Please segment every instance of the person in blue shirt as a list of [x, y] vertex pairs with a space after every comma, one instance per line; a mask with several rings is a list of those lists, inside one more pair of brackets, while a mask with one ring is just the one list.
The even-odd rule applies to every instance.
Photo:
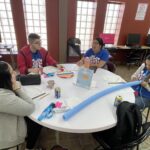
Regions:
[[78, 66], [81, 66], [87, 63], [88, 61], [89, 63], [89, 67], [105, 68], [107, 66], [105, 65], [109, 58], [109, 52], [105, 49], [103, 48], [104, 44], [103, 40], [100, 38], [96, 38], [93, 42], [92, 47], [93, 48], [91, 48], [88, 50], [87, 50], [82, 59], [78, 62], [77, 63]]
[[133, 81], [138, 80], [143, 80], [143, 81], [140, 85], [134, 86], [133, 87], [134, 90], [136, 91], [135, 102], [141, 109], [143, 109], [147, 107], [150, 107], [150, 56], [149, 54], [146, 58], [145, 64], [144, 62], [131, 77], [132, 82]]

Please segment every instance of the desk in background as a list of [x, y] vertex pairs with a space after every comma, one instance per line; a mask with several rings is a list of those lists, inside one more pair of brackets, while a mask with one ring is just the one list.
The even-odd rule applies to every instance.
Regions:
[[150, 52], [150, 47], [146, 46], [136, 47], [130, 47], [122, 45], [116, 45], [118, 46], [106, 47], [107, 50], [108, 48], [108, 50], [113, 57], [114, 62], [125, 63], [125, 64], [132, 63], [137, 63], [137, 65], [139, 65], [144, 61], [146, 57]]

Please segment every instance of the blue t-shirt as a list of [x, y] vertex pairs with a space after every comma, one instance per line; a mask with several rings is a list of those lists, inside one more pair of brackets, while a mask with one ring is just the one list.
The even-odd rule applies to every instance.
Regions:
[[[140, 85], [137, 85], [132, 87], [135, 91], [138, 91], [138, 95], [146, 98], [150, 98], [150, 92], [145, 88]], [[146, 76], [150, 74], [150, 71], [145, 68], [144, 68], [138, 76], [138, 79], [141, 80], [145, 78]]]
[[35, 68], [41, 68], [42, 66], [42, 57], [39, 51], [38, 50], [34, 53], [32, 53], [32, 67]]
[[109, 52], [105, 49], [101, 49], [98, 53], [94, 53], [93, 49], [91, 48], [88, 50], [87, 51], [84, 55], [84, 57], [89, 57], [90, 61], [90, 63], [94, 64], [98, 64], [100, 61], [101, 60], [105, 61], [106, 63], [108, 61], [109, 57]]

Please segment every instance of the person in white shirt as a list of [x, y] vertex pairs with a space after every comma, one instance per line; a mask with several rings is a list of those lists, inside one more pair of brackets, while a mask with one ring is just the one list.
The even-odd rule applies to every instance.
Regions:
[[16, 80], [16, 74], [15, 72], [9, 64], [3, 61], [0, 61], [0, 149], [7, 149], [7, 148], [15, 146], [24, 142], [27, 135], [27, 143], [26, 145], [27, 149], [33, 149], [37, 139], [40, 132], [41, 126], [26, 117], [26, 122], [24, 117], [29, 115], [34, 111], [35, 107], [33, 102], [32, 99], [25, 94], [21, 87], [21, 84], [17, 81]]

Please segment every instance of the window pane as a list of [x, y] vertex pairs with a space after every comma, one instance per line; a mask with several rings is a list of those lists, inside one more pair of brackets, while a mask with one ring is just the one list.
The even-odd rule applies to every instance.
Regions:
[[0, 3], [1, 7], [1, 11], [4, 10], [5, 11], [6, 10], [5, 5], [5, 3], [3, 2]]
[[85, 30], [86, 26], [86, 22], [81, 22], [81, 28], [84, 28]]
[[88, 16], [83, 15], [81, 18], [81, 21], [86, 21], [87, 17]]
[[112, 17], [114, 12], [115, 11], [111, 11], [111, 9], [108, 13], [108, 17]]
[[80, 22], [81, 18], [78, 14], [77, 19], [78, 22], [79, 20]]
[[80, 1], [78, 1], [77, 6], [78, 8], [82, 6], [82, 2]]
[[41, 23], [41, 27], [46, 27], [46, 22], [44, 21], [39, 22]]
[[2, 24], [8, 26], [8, 19], [3, 19], [3, 20]]
[[77, 10], [77, 14], [81, 14], [81, 10], [83, 9], [79, 8]]
[[88, 2], [84, 1], [83, 1], [81, 6], [84, 8], [87, 8], [88, 6]]
[[82, 8], [82, 13], [81, 11], [82, 15], [86, 15], [87, 13], [87, 8]]
[[32, 19], [33, 15], [32, 17], [32, 13], [26, 13], [26, 18], [31, 19]]
[[34, 13], [33, 18], [39, 20], [39, 13]]
[[32, 5], [38, 5], [38, 0], [33, 0], [32, 3]]
[[[88, 16], [87, 21], [92, 22], [92, 16]], [[95, 19], [94, 18], [94, 20], [95, 20]]]
[[40, 25], [39, 22], [39, 20], [34, 20], [33, 22], [35, 27], [36, 25], [36, 27]]
[[26, 0], [26, 4], [31, 4], [31, 0]]
[[6, 11], [1, 11], [1, 18], [9, 18], [7, 15]]
[[8, 18], [12, 18], [12, 12], [11, 11], [7, 11]]
[[9, 11], [11, 11], [11, 7], [10, 7], [9, 3], [6, 3], [6, 9]]
[[39, 12], [38, 7], [39, 6], [32, 6], [33, 10], [33, 13], [35, 13]]
[[33, 20], [27, 20], [28, 25], [31, 26], [33, 25]]
[[109, 17], [107, 19], [107, 23], [111, 23], [113, 18]]

